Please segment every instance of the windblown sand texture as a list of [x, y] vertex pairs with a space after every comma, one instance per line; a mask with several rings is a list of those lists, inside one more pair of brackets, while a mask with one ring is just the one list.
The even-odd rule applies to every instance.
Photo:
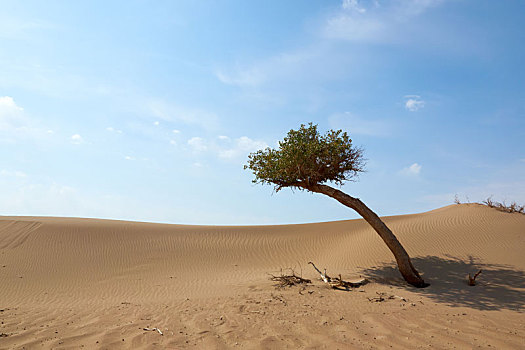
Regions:
[[[72, 218], [0, 217], [0, 349], [185, 349], [427, 349], [525, 349], [525, 215], [504, 213], [476, 204], [450, 206], [424, 213], [383, 218], [413, 258], [414, 264], [432, 286], [417, 290], [405, 284], [393, 264], [393, 256], [376, 233], [362, 220], [279, 226], [188, 226]], [[372, 282], [351, 291], [331, 290], [321, 282], [308, 261], [334, 275], [341, 273], [345, 280], [367, 276]], [[278, 274], [281, 268], [289, 267], [313, 281], [313, 285], [276, 290], [267, 273]], [[466, 275], [483, 269], [475, 287], [467, 286]], [[375, 301], [381, 294], [385, 301]]]

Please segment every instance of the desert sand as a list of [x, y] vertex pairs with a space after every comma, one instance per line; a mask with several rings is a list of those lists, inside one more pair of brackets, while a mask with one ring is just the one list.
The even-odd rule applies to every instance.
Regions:
[[[408, 251], [416, 267], [431, 286], [419, 290], [404, 283], [395, 267], [393, 256], [376, 233], [362, 220], [274, 226], [188, 226], [91, 219], [38, 217], [0, 217], [0, 349], [121, 349], [363, 349], [525, 349], [525, 215], [504, 213], [478, 204], [460, 204], [419, 214], [385, 217], [385, 221]], [[348, 280], [367, 277], [370, 283], [350, 291], [333, 290], [323, 283], [308, 261]], [[276, 289], [267, 275], [288, 268], [313, 281], [311, 285]], [[483, 269], [476, 286], [467, 286], [466, 275]]]

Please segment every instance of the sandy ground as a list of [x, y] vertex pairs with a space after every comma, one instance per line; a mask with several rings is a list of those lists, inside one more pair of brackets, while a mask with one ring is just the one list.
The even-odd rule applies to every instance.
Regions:
[[[450, 206], [424, 213], [383, 218], [413, 258], [413, 263], [431, 286], [424, 289], [412, 288], [403, 282], [393, 263], [393, 257], [376, 233], [362, 220], [283, 226], [188, 226], [72, 218], [0, 217], [0, 349], [139, 349], [143, 348], [174, 349], [427, 349], [525, 349], [525, 215], [504, 213], [476, 204]], [[349, 291], [331, 290], [321, 282], [308, 261], [313, 261], [329, 273], [351, 280], [365, 275], [371, 283]], [[292, 268], [303, 277], [312, 279], [312, 285], [275, 289], [267, 273], [279, 274], [281, 268]], [[466, 274], [483, 270], [475, 287], [466, 285]]]

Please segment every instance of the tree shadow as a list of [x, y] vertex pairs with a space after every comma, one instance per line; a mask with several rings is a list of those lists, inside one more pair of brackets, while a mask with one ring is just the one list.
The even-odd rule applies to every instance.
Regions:
[[[373, 281], [403, 287], [426, 296], [436, 301], [452, 306], [464, 306], [482, 310], [501, 310], [506, 309], [521, 312], [525, 312], [525, 272], [513, 266], [494, 264], [486, 264], [471, 256], [466, 260], [451, 256], [444, 258], [433, 256], [411, 258], [413, 264], [417, 270], [424, 273], [425, 282], [431, 283], [429, 287], [421, 289], [414, 288], [406, 284], [394, 263], [371, 268], [363, 269], [362, 273]], [[468, 286], [466, 275], [476, 273], [479, 269], [484, 270], [476, 280], [476, 286]]]

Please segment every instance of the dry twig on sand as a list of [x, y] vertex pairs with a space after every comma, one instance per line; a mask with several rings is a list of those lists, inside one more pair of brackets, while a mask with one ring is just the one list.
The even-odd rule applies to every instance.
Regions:
[[352, 282], [342, 280], [341, 274], [339, 274], [339, 277], [332, 277], [328, 276], [325, 269], [324, 273], [317, 268], [313, 262], [309, 262], [320, 275], [322, 280], [326, 283], [330, 285], [330, 287], [334, 289], [345, 290], [351, 290], [351, 288], [356, 288], [368, 283], [368, 280], [364, 278], [358, 281]]
[[481, 274], [482, 270], [480, 270], [472, 277], [470, 273], [469, 273], [467, 277], [468, 279], [468, 285], [471, 286], [475, 286], [476, 284], [476, 278]]
[[162, 331], [158, 328], [143, 328], [143, 330], [148, 331], [156, 331], [161, 335], [163, 335]]
[[376, 293], [378, 296], [377, 297], [367, 298], [370, 302], [382, 302], [388, 300], [398, 299], [404, 302], [405, 302], [409, 301], [405, 298], [400, 296], [394, 295], [387, 295], [386, 293], [382, 292], [376, 292]]
[[295, 271], [293, 269], [289, 269], [291, 273], [289, 274], [284, 274], [282, 270], [282, 268], [279, 276], [277, 276], [270, 274], [270, 280], [271, 280], [277, 283], [275, 283], [276, 288], [281, 288], [290, 287], [299, 284], [307, 284], [311, 283], [311, 280], [303, 278], [300, 276], [296, 275]]

